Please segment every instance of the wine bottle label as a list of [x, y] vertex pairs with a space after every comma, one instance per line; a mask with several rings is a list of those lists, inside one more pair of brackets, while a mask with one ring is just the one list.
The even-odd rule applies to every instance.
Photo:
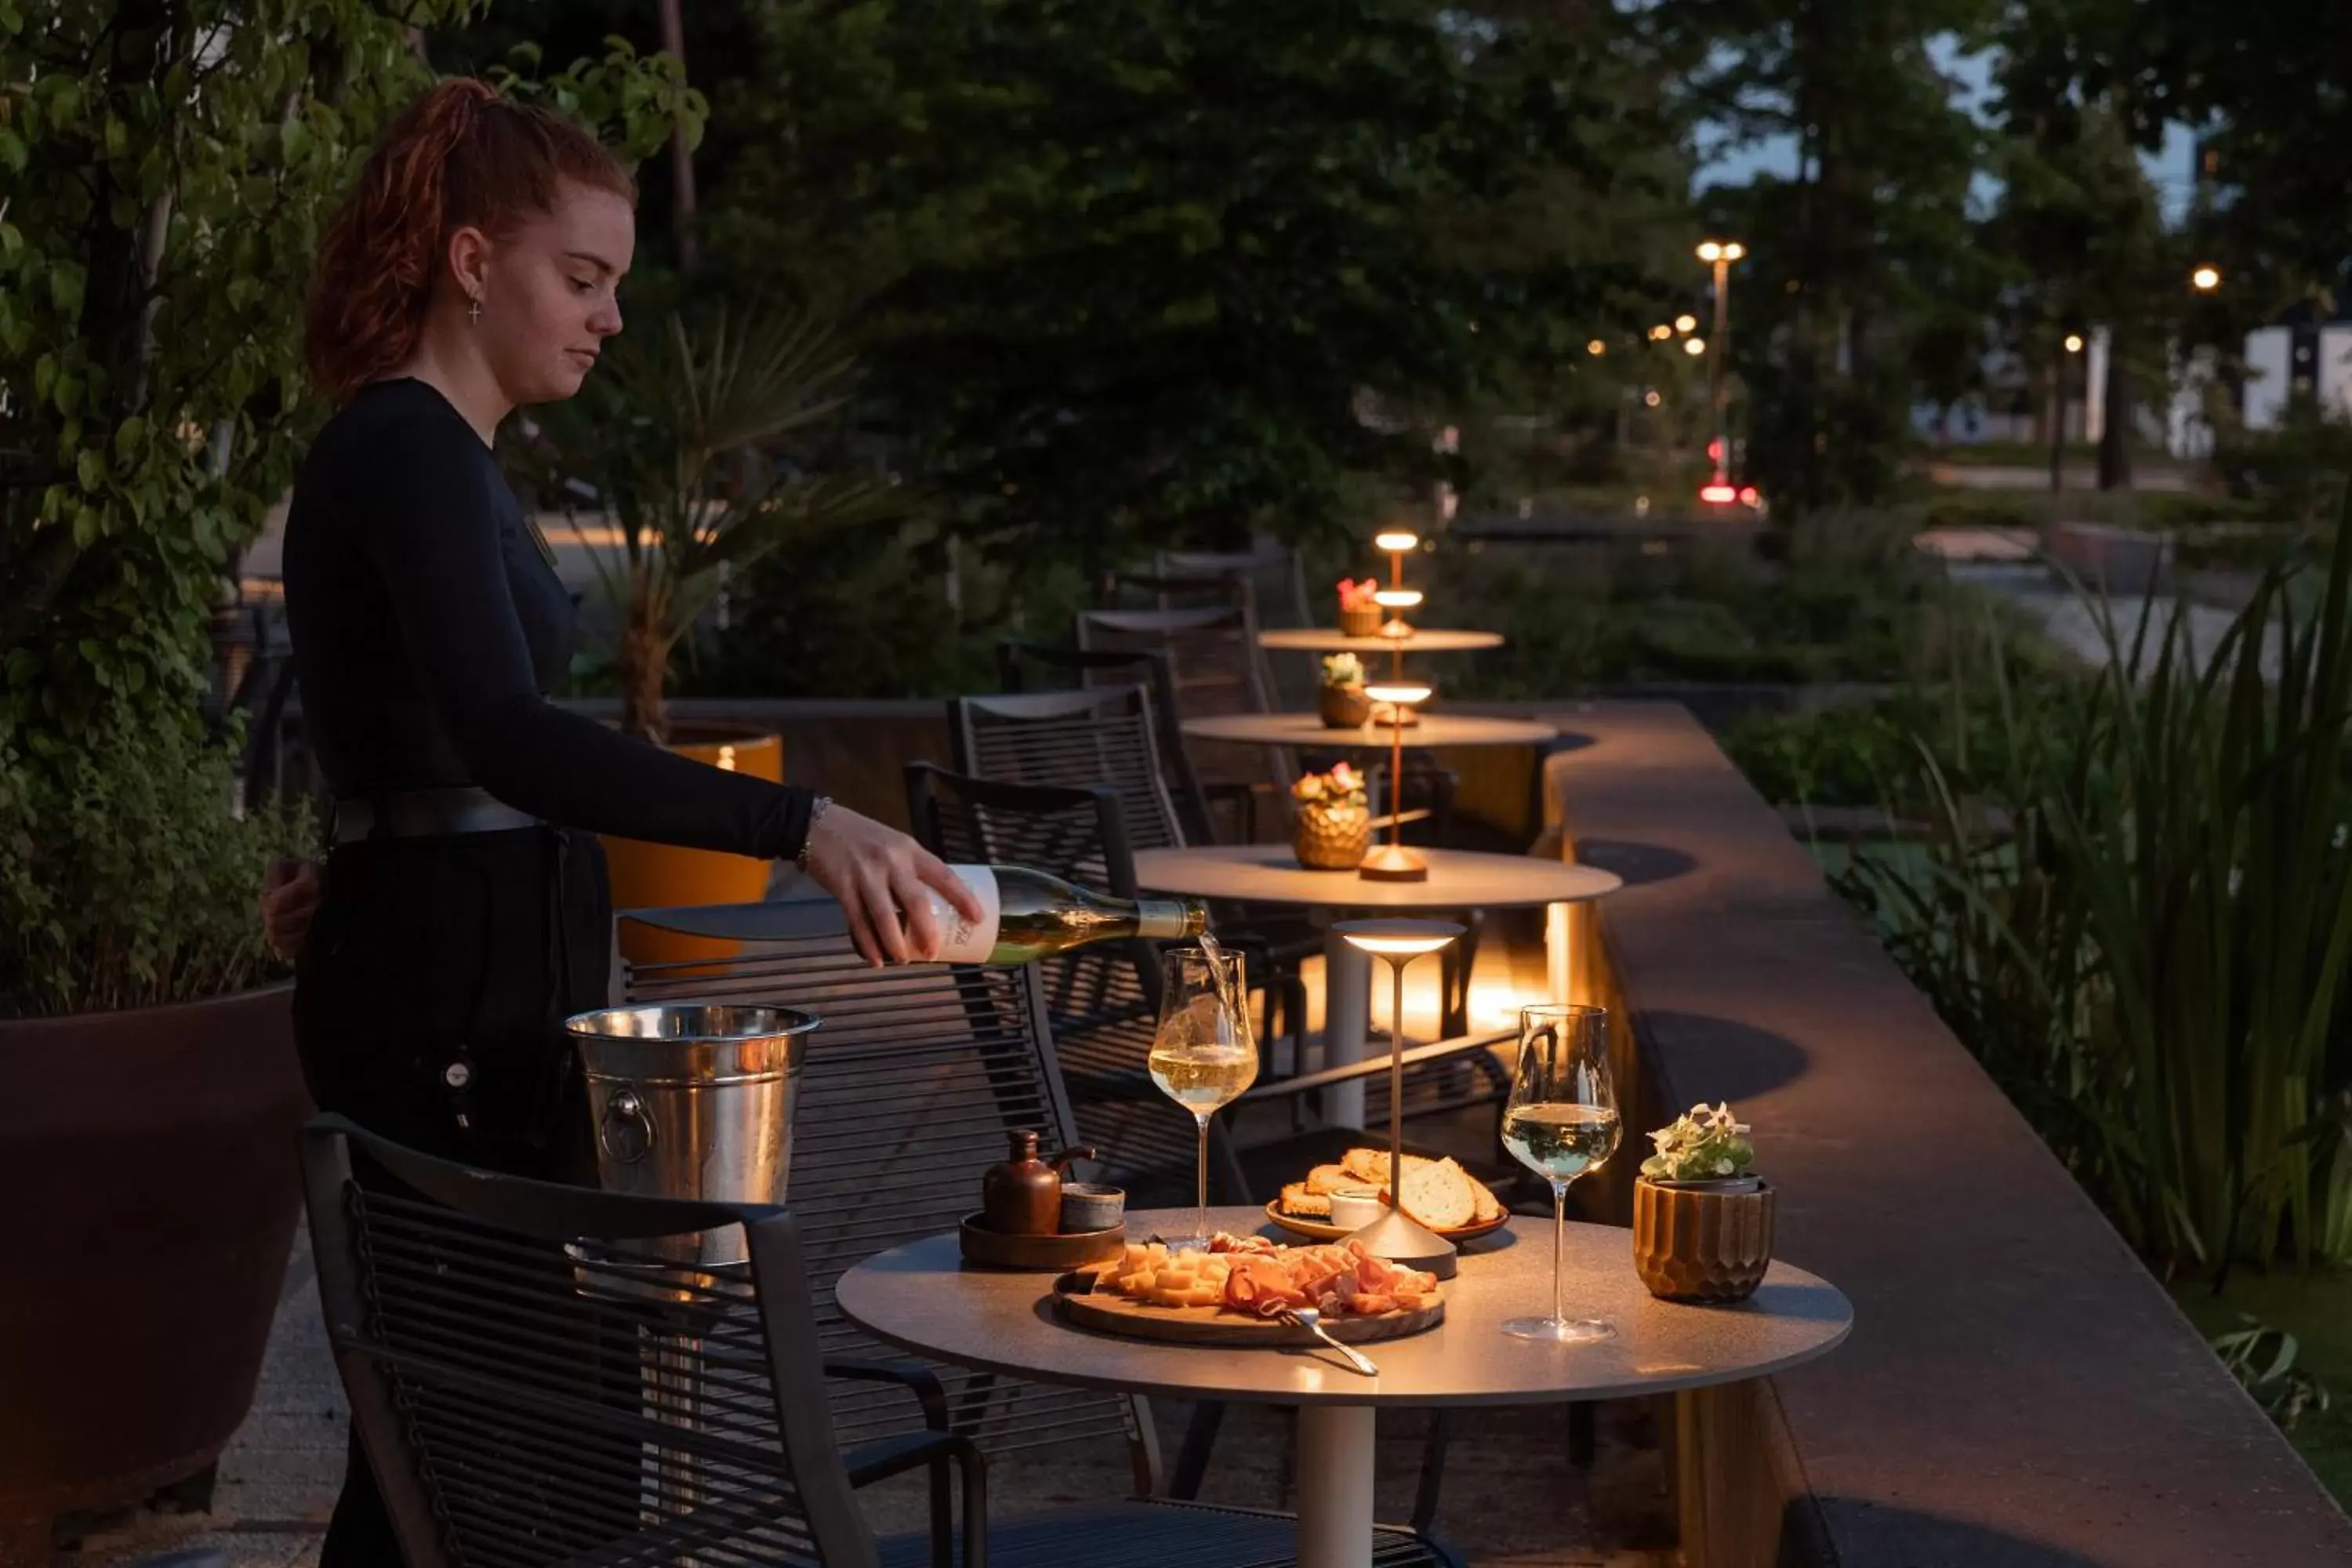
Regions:
[[937, 961], [948, 963], [982, 963], [987, 962], [997, 943], [1001, 916], [1001, 896], [993, 870], [986, 865], [960, 865], [950, 868], [973, 893], [984, 909], [984, 918], [977, 922], [964, 919], [935, 890], [929, 894], [943, 936]]
[[1138, 905], [1138, 935], [1145, 939], [1160, 940], [1181, 939], [1187, 934], [1187, 909], [1181, 900], [1141, 900]]

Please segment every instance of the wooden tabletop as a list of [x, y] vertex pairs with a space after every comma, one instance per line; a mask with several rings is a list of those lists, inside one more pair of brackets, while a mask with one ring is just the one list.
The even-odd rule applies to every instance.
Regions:
[[[1425, 1333], [1362, 1346], [1381, 1374], [1366, 1379], [1323, 1349], [1212, 1347], [1142, 1342], [1067, 1326], [1049, 1302], [1052, 1275], [964, 1268], [952, 1233], [899, 1247], [858, 1265], [839, 1279], [835, 1298], [845, 1317], [879, 1339], [917, 1353], [1039, 1381], [1176, 1397], [1284, 1405], [1428, 1405], [1562, 1402], [1667, 1392], [1772, 1374], [1828, 1352], [1852, 1330], [1852, 1305], [1833, 1285], [1777, 1260], [1754, 1298], [1732, 1307], [1666, 1303], [1651, 1297], [1633, 1271], [1630, 1230], [1574, 1223], [1565, 1232], [1569, 1315], [1609, 1319], [1617, 1337], [1575, 1347], [1515, 1339], [1499, 1331], [1503, 1319], [1543, 1315], [1550, 1305], [1551, 1221], [1515, 1216], [1502, 1232], [1464, 1247], [1457, 1277], [1444, 1284], [1445, 1321]], [[1130, 1215], [1130, 1235], [1190, 1226], [1191, 1210]], [[1262, 1209], [1213, 1209], [1213, 1225], [1237, 1233], [1265, 1230]]]
[[1586, 900], [1609, 893], [1622, 885], [1619, 876], [1603, 869], [1542, 858], [1415, 847], [1429, 863], [1431, 875], [1423, 881], [1378, 881], [1346, 871], [1309, 870], [1300, 866], [1288, 845], [1253, 844], [1137, 851], [1135, 864], [1139, 886], [1153, 890], [1207, 898], [1346, 909], [1392, 910], [1521, 907]]
[[1445, 652], [1479, 650], [1500, 647], [1505, 640], [1500, 634], [1475, 630], [1416, 627], [1409, 637], [1391, 637], [1382, 636], [1351, 637], [1334, 628], [1315, 627], [1307, 628], [1279, 628], [1259, 632], [1259, 646], [1269, 650], [1374, 653], [1400, 648], [1408, 652]]
[[[1326, 727], [1318, 712], [1300, 711], [1205, 716], [1181, 721], [1181, 731], [1187, 738], [1290, 746], [1321, 746], [1342, 749], [1387, 750], [1393, 744], [1390, 726], [1374, 722], [1346, 728]], [[1542, 744], [1559, 737], [1559, 730], [1549, 723], [1476, 715], [1424, 712], [1402, 730], [1405, 748]]]

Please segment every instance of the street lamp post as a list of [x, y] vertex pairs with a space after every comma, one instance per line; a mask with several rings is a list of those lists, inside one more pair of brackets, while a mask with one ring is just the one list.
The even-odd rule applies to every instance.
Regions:
[[2050, 461], [2050, 489], [2054, 496], [2063, 489], [2063, 469], [2066, 421], [2066, 400], [2068, 388], [2067, 360], [2084, 351], [2086, 342], [2079, 333], [2068, 331], [2062, 340], [2063, 353], [2053, 364], [2052, 441]]
[[1718, 494], [1728, 488], [1729, 455], [1727, 394], [1728, 276], [1730, 265], [1745, 257], [1742, 244], [1707, 239], [1696, 247], [1697, 258], [1713, 268], [1714, 325], [1706, 348], [1710, 355], [1710, 391], [1715, 435], [1715, 455], [1712, 490]]

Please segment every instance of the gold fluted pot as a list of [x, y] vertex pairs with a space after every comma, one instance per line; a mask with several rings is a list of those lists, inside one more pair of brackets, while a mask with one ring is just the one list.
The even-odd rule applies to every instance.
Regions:
[[1382, 610], [1376, 603], [1341, 608], [1339, 615], [1339, 628], [1344, 636], [1361, 637], [1378, 635], [1381, 623]]
[[1341, 729], [1360, 728], [1369, 721], [1371, 713], [1371, 702], [1362, 683], [1349, 684], [1327, 684], [1320, 689], [1318, 707], [1322, 723], [1328, 728]]
[[1368, 805], [1301, 802], [1294, 819], [1294, 853], [1301, 865], [1309, 869], [1354, 870], [1361, 864], [1370, 847], [1371, 817]]
[[1663, 1185], [1637, 1177], [1633, 1199], [1633, 1250], [1636, 1273], [1652, 1293], [1664, 1300], [1701, 1302], [1735, 1302], [1750, 1297], [1763, 1278], [1771, 1258], [1776, 1194], [1769, 1184], [1759, 1181], [1755, 1191], [1728, 1191], [1706, 1185]]

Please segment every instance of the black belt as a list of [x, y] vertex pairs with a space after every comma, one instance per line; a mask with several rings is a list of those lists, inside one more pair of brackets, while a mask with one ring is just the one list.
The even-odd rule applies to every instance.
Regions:
[[415, 837], [506, 831], [540, 826], [542, 820], [499, 801], [478, 785], [392, 792], [336, 802], [332, 837], [338, 845], [376, 837]]

